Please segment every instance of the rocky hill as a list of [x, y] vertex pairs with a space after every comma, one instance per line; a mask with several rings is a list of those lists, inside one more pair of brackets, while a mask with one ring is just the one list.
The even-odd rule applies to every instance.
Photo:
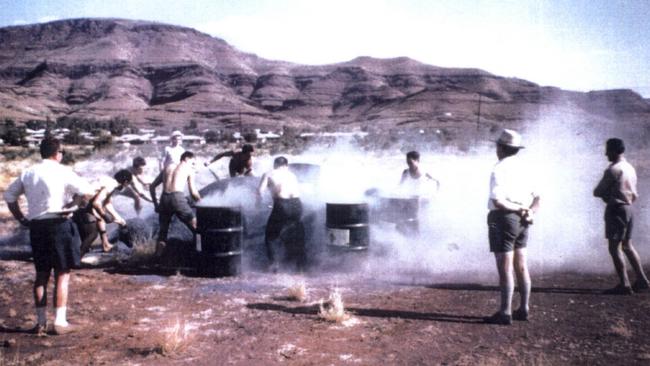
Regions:
[[631, 90], [613, 90], [582, 93], [541, 86], [525, 80], [501, 77], [478, 69], [442, 68], [423, 64], [408, 58], [380, 59], [362, 57], [343, 63], [318, 66], [308, 66], [264, 59], [252, 54], [241, 52], [224, 41], [188, 28], [157, 23], [116, 19], [74, 19], [41, 24], [0, 28], [0, 116], [18, 120], [57, 118], [62, 116], [103, 119], [122, 116], [144, 127], [170, 128], [186, 126], [191, 120], [201, 128], [221, 129], [238, 126], [278, 129], [282, 126], [317, 129], [344, 129], [355, 127], [386, 129], [403, 127], [424, 128], [464, 128], [475, 125], [492, 126], [533, 121], [550, 109], [566, 112], [584, 120], [609, 120], [613, 118], [635, 124], [649, 122], [650, 103]]

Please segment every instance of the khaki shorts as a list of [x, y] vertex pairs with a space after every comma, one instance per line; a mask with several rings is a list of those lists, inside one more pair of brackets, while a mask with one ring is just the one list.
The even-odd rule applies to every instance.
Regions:
[[528, 225], [525, 225], [520, 215], [512, 211], [498, 210], [493, 210], [489, 212], [487, 219], [490, 250], [492, 252], [499, 253], [512, 251], [516, 249], [525, 248], [527, 244], [528, 236]]
[[607, 240], [618, 240], [616, 241], [630, 240], [633, 229], [634, 220], [631, 206], [622, 204], [620, 205], [607, 205], [605, 211], [604, 220], [605, 218], [605, 235]]

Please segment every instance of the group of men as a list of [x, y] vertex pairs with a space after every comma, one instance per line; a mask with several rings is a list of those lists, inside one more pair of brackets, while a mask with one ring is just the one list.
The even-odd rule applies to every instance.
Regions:
[[[490, 249], [494, 254], [499, 277], [501, 303], [499, 311], [484, 319], [486, 323], [505, 325], [511, 325], [513, 320], [527, 321], [529, 317], [529, 304], [531, 285], [526, 256], [529, 226], [533, 224], [533, 218], [540, 206], [540, 195], [523, 162], [516, 155], [523, 148], [521, 135], [514, 130], [505, 129], [496, 142], [496, 152], [498, 160], [491, 173], [487, 220]], [[609, 244], [609, 249], [619, 280], [619, 284], [603, 293], [630, 295], [635, 292], [645, 292], [650, 290], [650, 284], [642, 267], [642, 263], [631, 241], [634, 222], [632, 204], [638, 199], [636, 170], [624, 157], [625, 145], [622, 139], [612, 138], [606, 141], [605, 153], [610, 163], [593, 192], [594, 196], [600, 198], [606, 203], [605, 214], [605, 236]], [[636, 281], [631, 286], [627, 273], [623, 252], [627, 257], [636, 275]], [[516, 310], [512, 311], [512, 301], [516, 278], [519, 289], [520, 303]]]
[[[151, 201], [159, 215], [160, 227], [157, 240], [157, 250], [164, 248], [171, 219], [174, 214], [196, 234], [196, 219], [184, 193], [187, 186], [193, 199], [198, 201], [200, 197], [194, 182], [195, 155], [181, 146], [182, 132], [174, 131], [171, 137], [171, 144], [165, 148], [161, 164], [161, 172], [150, 185], [143, 177], [146, 160], [136, 156], [130, 168], [120, 170], [110, 179], [99, 179], [93, 184], [75, 173], [71, 168], [61, 164], [64, 154], [60, 141], [51, 137], [42, 140], [39, 148], [42, 161], [21, 173], [9, 186], [3, 196], [12, 215], [23, 226], [29, 228], [31, 248], [36, 272], [33, 289], [37, 320], [33, 332], [41, 337], [47, 334], [47, 289], [50, 277], [54, 273], [54, 296], [55, 318], [51, 331], [55, 334], [65, 334], [75, 330], [67, 321], [67, 300], [71, 269], [80, 268], [81, 257], [89, 251], [93, 242], [99, 237], [105, 252], [113, 249], [106, 233], [106, 224], [113, 223], [123, 226], [127, 223], [112, 206], [112, 198], [117, 194], [123, 194], [133, 199], [136, 212], [141, 212], [142, 200]], [[267, 242], [273, 244], [285, 225], [293, 225], [301, 216], [301, 206], [295, 176], [287, 172], [287, 161], [277, 158], [274, 171], [262, 176], [259, 192], [260, 196], [268, 186], [277, 205], [270, 217]], [[242, 152], [231, 151], [217, 155], [211, 162], [225, 156], [231, 156], [229, 171], [231, 176], [252, 175], [252, 145], [244, 145]], [[27, 200], [27, 214], [23, 213], [18, 200], [23, 194]], [[156, 187], [163, 184], [162, 196], [157, 200]], [[273, 251], [269, 249], [269, 257], [274, 260]], [[150, 195], [145, 194], [148, 186]]]
[[[150, 200], [159, 214], [160, 226], [156, 249], [164, 249], [170, 222], [174, 214], [196, 235], [196, 218], [184, 194], [186, 187], [195, 201], [201, 198], [194, 184], [195, 155], [181, 146], [182, 134], [175, 130], [161, 160], [161, 172], [149, 188], [150, 198], [145, 193], [147, 183], [141, 177], [146, 160], [137, 157], [131, 168], [118, 171], [114, 176], [115, 183], [94, 187], [67, 167], [60, 164], [63, 154], [60, 142], [49, 137], [40, 143], [41, 162], [22, 172], [5, 191], [4, 197], [13, 216], [24, 226], [28, 227], [36, 272], [33, 289], [37, 318], [34, 333], [44, 336], [47, 325], [47, 285], [53, 271], [55, 317], [52, 331], [56, 334], [66, 334], [74, 329], [67, 321], [67, 297], [71, 270], [80, 266], [81, 255], [87, 252], [97, 236], [101, 236], [103, 251], [112, 249], [107, 239], [105, 225], [111, 222], [126, 224], [110, 203], [115, 193], [124, 192], [135, 200], [136, 212], [141, 209], [141, 200]], [[497, 163], [491, 172], [487, 219], [490, 250], [494, 255], [498, 271], [502, 305], [497, 313], [484, 319], [488, 323], [507, 325], [514, 320], [528, 320], [531, 282], [526, 259], [528, 231], [540, 203], [540, 195], [516, 154], [523, 148], [521, 136], [513, 130], [504, 130], [496, 143]], [[637, 198], [635, 169], [624, 158], [625, 146], [621, 139], [609, 139], [606, 144], [606, 155], [611, 163], [593, 193], [606, 202], [605, 225], [609, 248], [620, 282], [618, 286], [604, 292], [612, 294], [627, 294], [648, 290], [648, 280], [643, 270], [639, 256], [630, 241], [634, 221], [631, 206]], [[302, 208], [298, 179], [288, 168], [288, 160], [282, 156], [275, 159], [273, 170], [263, 175], [258, 186], [258, 203], [268, 188], [273, 199], [273, 207], [266, 228], [266, 244], [270, 263], [277, 263], [279, 254], [293, 261], [301, 268], [304, 264], [304, 229], [301, 222]], [[218, 154], [211, 162], [225, 156], [231, 156], [229, 171], [231, 176], [252, 175], [252, 146], [246, 145], [238, 152], [234, 151]], [[438, 181], [419, 170], [419, 154], [413, 151], [407, 154], [407, 168], [402, 175], [402, 183], [413, 181]], [[627, 256], [636, 274], [636, 282], [630, 284], [622, 254]], [[512, 311], [515, 276], [519, 286], [520, 304], [518, 310]], [[75, 203], [81, 206], [70, 220], [71, 211], [66, 192], [76, 195]], [[28, 210], [25, 216], [17, 201], [22, 194], [27, 198]], [[163, 191], [158, 201], [155, 188], [162, 183]], [[292, 247], [283, 246], [285, 241], [291, 241]]]

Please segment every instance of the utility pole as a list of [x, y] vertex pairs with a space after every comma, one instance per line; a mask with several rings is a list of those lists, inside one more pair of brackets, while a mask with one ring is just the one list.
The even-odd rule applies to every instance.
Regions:
[[482, 94], [478, 93], [478, 105], [477, 122], [477, 134], [479, 131], [480, 120], [481, 114], [481, 95]]
[[243, 128], [241, 116], [241, 110], [239, 107], [238, 111], [239, 123], [239, 129], [240, 135], [243, 139]]

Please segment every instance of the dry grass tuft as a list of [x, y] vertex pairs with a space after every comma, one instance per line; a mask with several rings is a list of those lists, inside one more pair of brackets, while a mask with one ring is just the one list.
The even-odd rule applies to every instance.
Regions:
[[627, 325], [623, 319], [617, 319], [614, 324], [610, 327], [609, 332], [611, 335], [624, 338], [631, 338], [633, 334], [632, 329]]
[[133, 250], [129, 258], [129, 262], [134, 263], [138, 263], [147, 262], [153, 259], [155, 254], [156, 248], [156, 240], [143, 240], [140, 242], [133, 242]]
[[190, 330], [185, 321], [177, 318], [170, 326], [163, 329], [160, 335], [155, 348], [157, 352], [164, 356], [174, 356], [185, 352], [193, 342], [194, 338], [190, 331]]
[[304, 302], [307, 300], [308, 296], [308, 290], [307, 290], [305, 282], [298, 282], [289, 287], [288, 290], [288, 297], [292, 299], [300, 302]]
[[341, 296], [340, 291], [335, 288], [330, 294], [327, 301], [320, 300], [320, 307], [319, 316], [325, 320], [338, 323], [342, 323], [350, 318], [350, 314], [345, 311], [343, 302]]

